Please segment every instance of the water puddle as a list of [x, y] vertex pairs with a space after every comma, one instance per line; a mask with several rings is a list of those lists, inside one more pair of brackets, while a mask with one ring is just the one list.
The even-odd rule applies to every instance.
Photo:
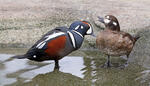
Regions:
[[[11, 57], [14, 55], [2, 54], [0, 54], [0, 60], [3, 66], [2, 70], [0, 70], [0, 76], [2, 80], [0, 80], [1, 85], [11, 84], [17, 81], [17, 79], [15, 77], [23, 78], [25, 82], [28, 81], [32, 81], [30, 80], [40, 74], [44, 74], [48, 73], [53, 72], [54, 66], [54, 62], [52, 61], [48, 61], [37, 63], [39, 62], [33, 62], [26, 59], [14, 59], [7, 61]], [[84, 64], [83, 57], [71, 56], [67, 56], [61, 60], [60, 61], [60, 66], [61, 66], [59, 70], [59, 72], [65, 73], [69, 73], [73, 75], [74, 76], [81, 78], [83, 78], [84, 77], [82, 69], [85, 67]], [[20, 74], [16, 76], [13, 78], [9, 78], [6, 76], [14, 76], [12, 75], [16, 73], [18, 73]], [[21, 71], [25, 71], [23, 72], [21, 74]]]
[[[69, 73], [75, 76], [82, 78], [84, 77], [82, 73], [85, 72], [80, 70], [83, 69], [85, 67], [83, 63], [83, 57], [70, 57], [68, 56], [64, 58], [65, 59], [60, 60], [60, 66], [61, 66], [59, 70], [60, 72]], [[32, 70], [24, 73], [19, 76], [25, 78], [30, 78], [31, 79], [39, 74], [48, 73], [49, 72], [53, 72], [54, 66], [54, 62], [52, 61], [49, 61], [45, 62], [42, 63], [50, 63], [50, 66], [49, 64], [44, 66], [37, 69]], [[37, 66], [33, 67], [36, 68], [36, 67]]]

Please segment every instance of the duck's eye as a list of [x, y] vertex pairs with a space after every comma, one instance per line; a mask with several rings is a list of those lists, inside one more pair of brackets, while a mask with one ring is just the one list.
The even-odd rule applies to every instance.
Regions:
[[81, 30], [82, 29], [85, 27], [81, 26]]

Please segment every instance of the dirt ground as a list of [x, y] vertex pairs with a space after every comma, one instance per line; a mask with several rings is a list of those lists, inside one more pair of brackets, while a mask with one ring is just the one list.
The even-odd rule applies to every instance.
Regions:
[[[73, 21], [78, 20], [86, 20], [91, 21], [94, 27], [95, 27], [94, 30], [96, 33], [99, 29], [95, 26], [100, 26], [104, 27], [97, 21], [97, 16], [104, 16], [108, 14], [110, 14], [115, 15], [118, 19], [120, 23], [121, 29], [122, 30], [132, 33], [136, 33], [138, 30], [145, 29], [145, 28], [150, 29], [150, 0], [93, 0], [63, 0], [0, 0], [0, 42], [1, 46], [5, 44], [23, 44], [27, 45], [28, 44], [32, 44], [37, 40], [45, 33], [50, 30], [58, 26], [69, 26]], [[85, 38], [88, 40], [92, 40], [93, 42], [93, 38], [89, 37]]]

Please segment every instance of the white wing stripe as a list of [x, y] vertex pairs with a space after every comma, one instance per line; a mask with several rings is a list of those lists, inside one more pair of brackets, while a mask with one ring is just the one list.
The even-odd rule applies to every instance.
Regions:
[[47, 41], [51, 39], [62, 35], [66, 33], [62, 32], [54, 33], [56, 32], [53, 33], [53, 34], [45, 36], [46, 39], [38, 44], [38, 45], [35, 47], [39, 49], [43, 48]]
[[39, 43], [36, 47], [37, 48], [45, 42], [46, 41], [43, 41]]
[[48, 38], [44, 41], [47, 41], [58, 36], [65, 34], [64, 32], [60, 32], [56, 33], [54, 32], [53, 34], [46, 36]]
[[38, 48], [39, 49], [43, 48], [46, 43], [46, 42], [42, 43]]
[[75, 39], [72, 33], [68, 31], [66, 32], [68, 32], [70, 37], [71, 37], [71, 40], [73, 44], [73, 47], [76, 48]]

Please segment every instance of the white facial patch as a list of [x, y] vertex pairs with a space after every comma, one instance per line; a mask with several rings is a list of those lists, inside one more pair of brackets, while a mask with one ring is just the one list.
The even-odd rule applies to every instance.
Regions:
[[110, 20], [108, 19], [104, 19], [104, 23], [108, 24], [109, 22], [110, 24]]
[[117, 26], [117, 23], [115, 22], [112, 23], [116, 26]]
[[91, 26], [90, 26], [89, 30], [85, 33], [88, 35], [89, 35], [93, 33]]
[[75, 30], [79, 29], [80, 25], [78, 25], [75, 29]]
[[44, 47], [47, 41], [51, 39], [65, 34], [64, 32], [59, 32], [57, 33], [53, 32], [55, 33], [45, 36], [46, 39], [38, 44], [36, 47], [36, 48], [40, 49]]

